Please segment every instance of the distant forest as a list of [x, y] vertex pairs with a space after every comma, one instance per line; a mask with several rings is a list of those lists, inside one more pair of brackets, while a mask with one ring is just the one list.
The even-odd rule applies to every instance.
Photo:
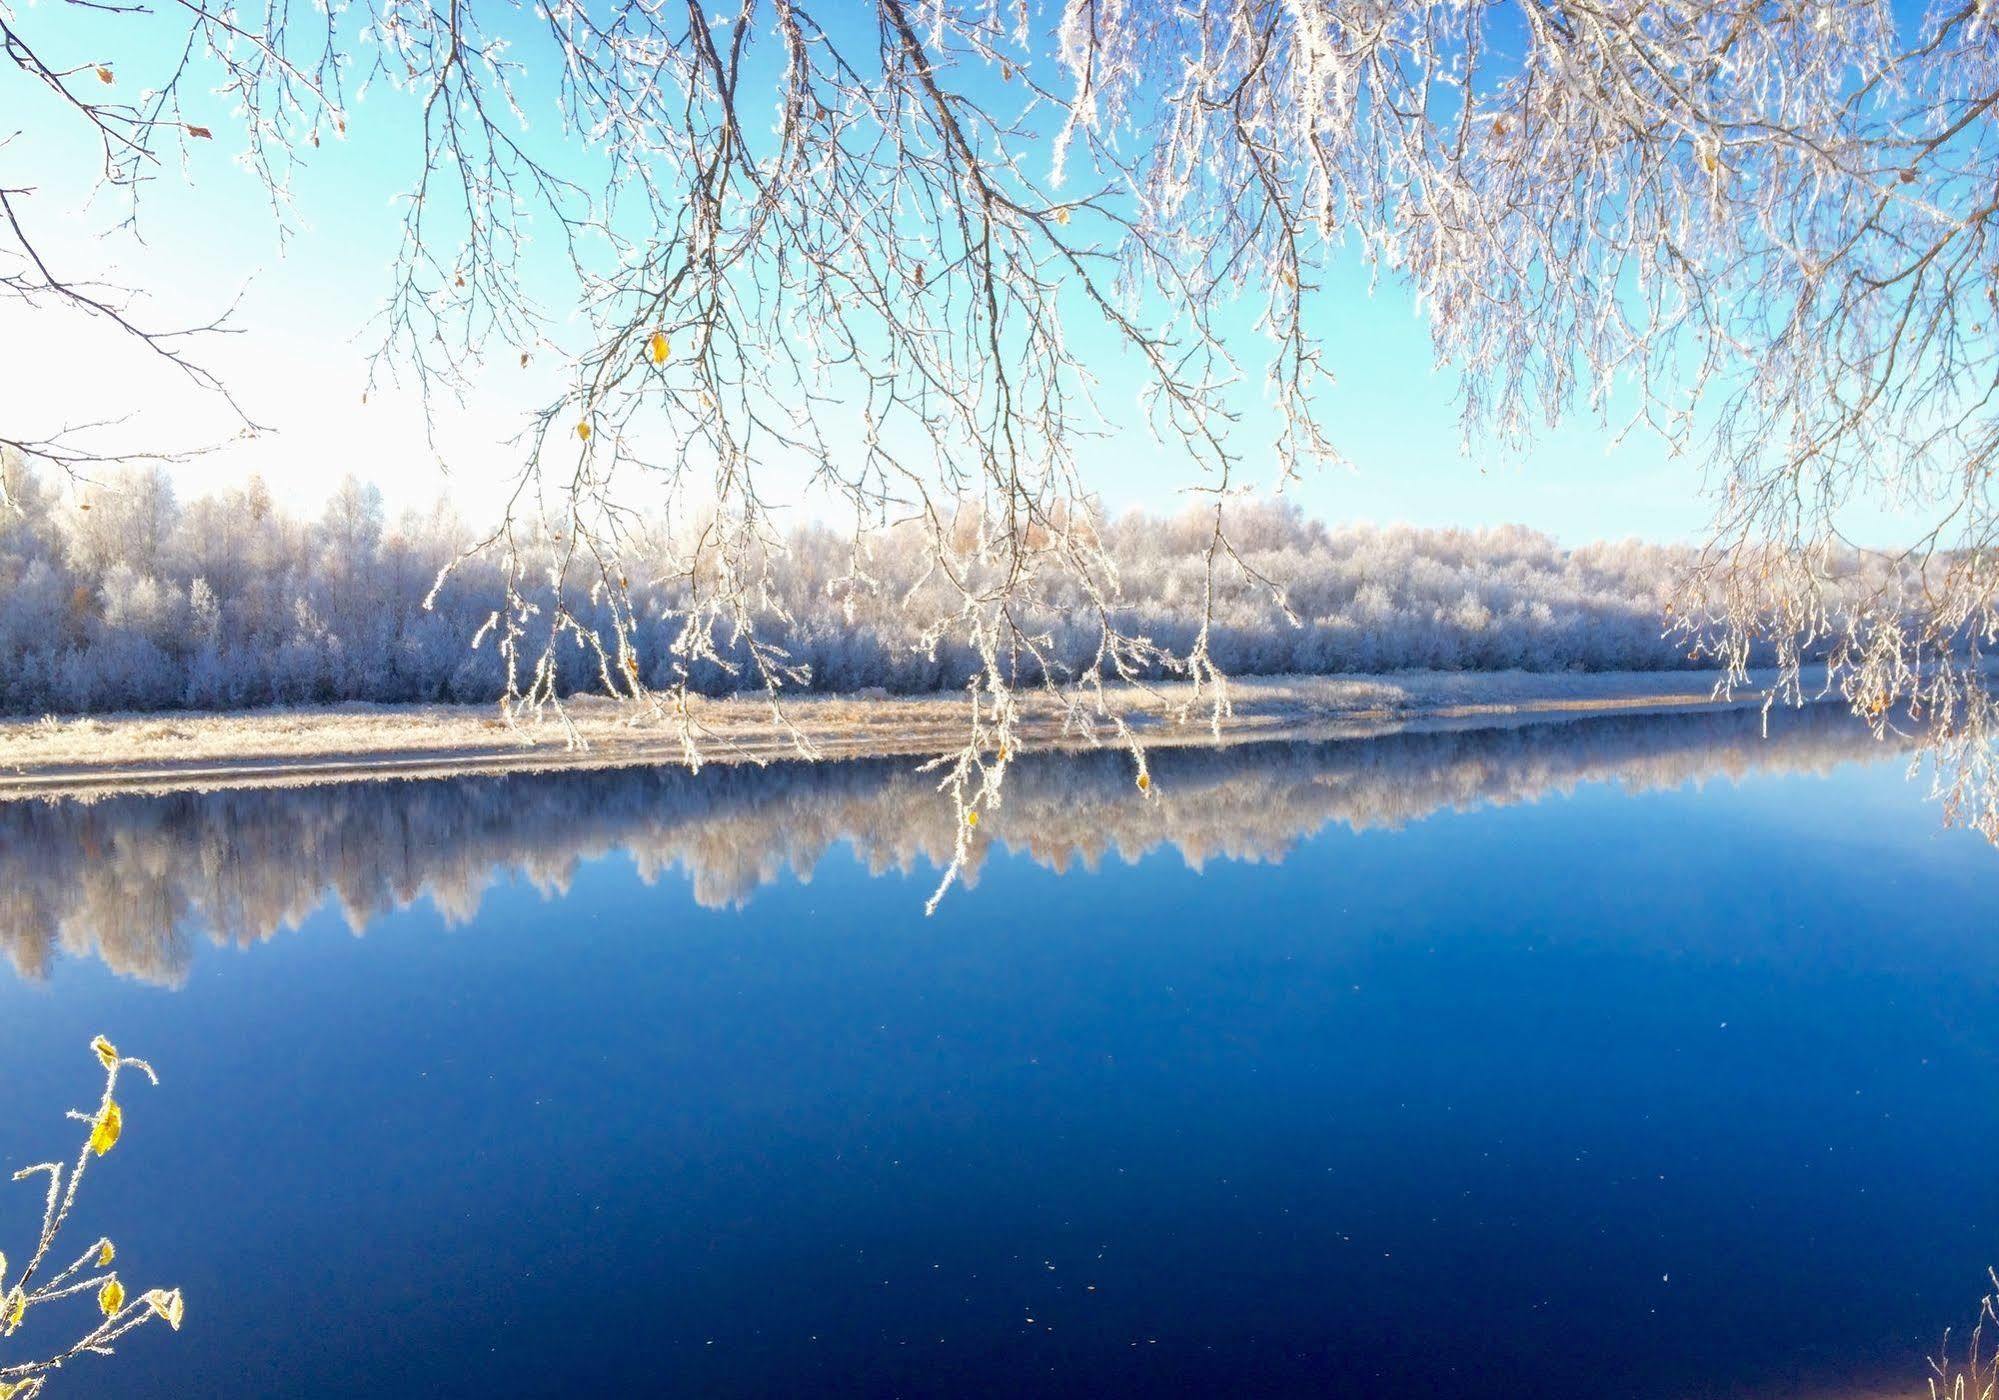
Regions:
[[[8, 474], [17, 509], [0, 508], [0, 712], [21, 715], [191, 708], [204, 710], [346, 701], [495, 701], [505, 677], [493, 644], [470, 645], [501, 597], [500, 565], [481, 556], [454, 573], [428, 612], [422, 603], [439, 571], [473, 536], [446, 507], [387, 520], [378, 491], [349, 478], [316, 520], [286, 514], [260, 485], [182, 502], [162, 471], [133, 472], [77, 494], [16, 467]], [[1548, 536], [1517, 526], [1473, 530], [1321, 525], [1286, 504], [1248, 501], [1232, 507], [1231, 534], [1250, 567], [1282, 585], [1298, 626], [1286, 619], [1265, 588], [1233, 576], [1218, 605], [1213, 657], [1232, 674], [1379, 672], [1413, 669], [1658, 670], [1698, 665], [1661, 627], [1677, 573], [1691, 561], [1685, 549], [1628, 541], [1562, 549]], [[806, 526], [788, 539], [761, 634], [784, 645], [817, 690], [918, 692], [960, 686], [975, 668], [969, 648], [923, 641], [924, 622], [949, 616], [948, 597], [925, 614], [925, 544], [910, 533], [884, 532], [865, 562], [872, 587], [854, 586], [851, 539], [832, 530]], [[1120, 625], [1183, 651], [1197, 629], [1206, 530], [1196, 518], [1128, 515], [1098, 527], [1120, 571]], [[684, 582], [652, 583], [633, 567], [644, 680], [671, 685], [683, 664], [669, 646], [680, 625]], [[1052, 636], [1057, 656], [1086, 661], [1098, 635], [1083, 601], [1052, 582], [1036, 593], [1031, 626]], [[685, 667], [696, 688], [722, 694], [742, 684], [724, 668], [705, 661]], [[581, 691], [597, 682], [593, 658], [566, 643], [564, 685]]]

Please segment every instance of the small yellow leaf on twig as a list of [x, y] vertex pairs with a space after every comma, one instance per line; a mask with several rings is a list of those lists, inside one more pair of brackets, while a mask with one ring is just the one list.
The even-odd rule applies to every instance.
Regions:
[[655, 365], [664, 364], [669, 355], [671, 347], [668, 339], [663, 332], [655, 330], [649, 339], [648, 346], [651, 359]]
[[1070, 221], [1071, 215], [1070, 210], [1066, 207], [1062, 207], [1055, 210], [1054, 217], [1058, 225], [1066, 226]]
[[121, 1283], [115, 1278], [106, 1282], [100, 1291], [98, 1297], [100, 1308], [106, 1317], [115, 1317], [125, 1304], [125, 1291]]
[[92, 1039], [91, 1048], [107, 1069], [114, 1067], [118, 1059], [118, 1054], [115, 1047], [101, 1034]]
[[122, 1111], [116, 1102], [107, 1100], [93, 1124], [88, 1147], [98, 1156], [104, 1156], [117, 1142], [122, 1132]]
[[113, 84], [115, 80], [115, 75], [109, 67], [99, 66], [95, 69], [96, 75], [101, 82], [107, 85]]
[[590, 439], [592, 432], [591, 425], [587, 422], [579, 422], [576, 427], [576, 433], [579, 439], [586, 442]]
[[180, 1289], [166, 1290], [153, 1289], [144, 1295], [144, 1300], [152, 1309], [154, 1313], [164, 1318], [175, 1332], [180, 1329], [184, 1316], [184, 1300]]

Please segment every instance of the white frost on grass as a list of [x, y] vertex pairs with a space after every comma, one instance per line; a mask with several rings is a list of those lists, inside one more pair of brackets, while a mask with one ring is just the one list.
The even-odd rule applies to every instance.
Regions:
[[[455, 772], [618, 767], [684, 762], [678, 735], [609, 699], [579, 698], [570, 716], [583, 747], [570, 746], [554, 721], [511, 726], [489, 706], [355, 704], [223, 714], [177, 713], [0, 722], [0, 797], [192, 789], [443, 775]], [[1415, 727], [1517, 723], [1540, 717], [1717, 705], [1710, 674], [1643, 672], [1553, 674], [1507, 671], [1253, 678], [1231, 683], [1236, 712], [1223, 726], [1224, 740], [1377, 734]], [[787, 701], [788, 714], [824, 757], [931, 756], [962, 742], [964, 697], [807, 696]], [[795, 756], [792, 740], [772, 726], [762, 698], [699, 701], [696, 716], [713, 736], [702, 757], [711, 762], [767, 761]], [[1213, 742], [1204, 711], [1182, 718], [1190, 687], [1170, 685], [1118, 699], [1145, 705], [1144, 740], [1157, 747]], [[1089, 747], [1091, 735], [1064, 731], [1054, 710], [1030, 704], [1026, 733], [1033, 748]], [[1761, 692], [1738, 692], [1731, 704], [1761, 704]]]

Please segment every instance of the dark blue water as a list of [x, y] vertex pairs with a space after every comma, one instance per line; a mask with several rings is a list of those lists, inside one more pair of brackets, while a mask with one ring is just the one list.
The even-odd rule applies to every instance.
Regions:
[[[1943, 1328], [1973, 1319], [1999, 1224], [1999, 854], [1939, 822], [1896, 758], [1809, 716], [1760, 741], [1752, 718], [1685, 716], [1158, 757], [1159, 802], [1139, 804], [1114, 757], [1024, 764], [971, 885], [922, 918], [949, 820], [909, 765], [509, 779], [0, 808], [0, 938], [19, 971], [0, 974], [0, 1166], [74, 1151], [62, 1110], [94, 1102], [93, 1032], [156, 1062], [160, 1088], [130, 1087], [125, 1141], [93, 1170], [73, 1237], [113, 1236], [128, 1282], [186, 1289], [186, 1329], [149, 1328], [64, 1377], [52, 1395], [1075, 1394], [1150, 1392], [1632, 1396], [1843, 1393], [1889, 1380], [1916, 1394]], [[0, 1250], [28, 1244], [40, 1188], [1, 1183]]]

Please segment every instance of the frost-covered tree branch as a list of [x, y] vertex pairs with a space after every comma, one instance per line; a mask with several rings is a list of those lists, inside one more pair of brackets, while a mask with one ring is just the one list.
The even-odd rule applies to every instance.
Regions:
[[[1573, 414], [1656, 435], [1704, 477], [1716, 510], [1710, 548], [1685, 575], [1671, 624], [1739, 681], [1752, 654], [1775, 648], [1792, 698], [1823, 684], [1883, 727], [1900, 715], [1927, 722], [1953, 812], [1999, 837], [1999, 791], [1980, 653], [1995, 628], [1993, 465], [1999, 56], [1986, 5], [1943, 0], [1910, 25], [1884, 0], [1207, 1], [1203, 3], [742, 0], [722, 12], [667, 0], [369, 0], [300, 18], [284, 5], [173, 8], [184, 42], [150, 79], [112, 53], [64, 54], [43, 29], [83, 1], [31, 10], [0, 1], [0, 37], [43, 121], [78, 125], [102, 146], [105, 182], [133, 199], [174, 144], [236, 129], [282, 223], [295, 171], [365, 111], [415, 128], [398, 252], [375, 325], [374, 374], [447, 396], [495, 359], [554, 359], [565, 387], [525, 416], [511, 508], [467, 556], [500, 560], [499, 597], [480, 641], [499, 649], [515, 708], [557, 704], [565, 649], [583, 648], [603, 689], [649, 704], [701, 749], [685, 698], [694, 672], [722, 665], [777, 700], [808, 677], [772, 632], [788, 562], [783, 508], [806, 488], [841, 503], [854, 523], [841, 597], [878, 596], [873, 544], [891, 526], [927, 540], [924, 587], [951, 598], [922, 639], [974, 653], [966, 744], [941, 765], [964, 822], [999, 800], [1019, 686], [1036, 684], [1143, 755], [1103, 683], [1189, 674], [1220, 716], [1228, 702], [1212, 644], [1214, 599], [1249, 582], [1284, 598], [1230, 537], [1226, 504], [1253, 453], [1280, 481], [1337, 455], [1330, 371], [1350, 352], [1317, 286], [1336, 259], [1356, 257], [1415, 296], [1458, 386], [1466, 444], [1514, 451]], [[1128, 585], [1095, 528], [1086, 462], [1096, 435], [1143, 426], [1207, 509], [1199, 626], [1173, 646], [1129, 625]], [[1083, 656], [1061, 654], [1022, 603], [1059, 580], [1096, 639]], [[0, 229], [16, 298], [74, 300], [20, 229]], [[675, 503], [670, 559], [632, 502], [640, 487]], [[1890, 505], [1909, 526], [1891, 541], [1853, 533], [1855, 517]], [[673, 585], [668, 618], [635, 604], [634, 588]], [[1131, 409], [1101, 391], [1123, 373], [1143, 385]], [[378, 82], [400, 101], [356, 109], [349, 97]], [[62, 463], [47, 438], [17, 431], [15, 446]], [[0, 150], [0, 173], [28, 159], [25, 135]], [[193, 114], [195, 75], [221, 93]]]

